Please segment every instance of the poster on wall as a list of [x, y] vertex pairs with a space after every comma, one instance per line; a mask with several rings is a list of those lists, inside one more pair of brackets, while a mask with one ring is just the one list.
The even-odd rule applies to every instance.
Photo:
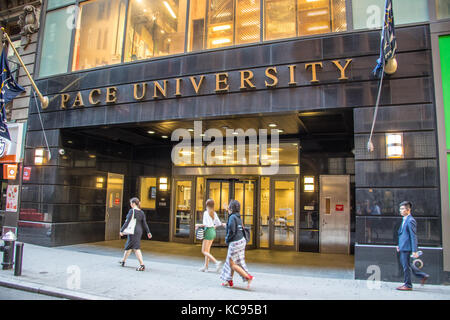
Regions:
[[7, 192], [6, 207], [6, 211], [9, 212], [17, 212], [18, 202], [18, 196], [19, 186], [17, 185], [8, 185]]

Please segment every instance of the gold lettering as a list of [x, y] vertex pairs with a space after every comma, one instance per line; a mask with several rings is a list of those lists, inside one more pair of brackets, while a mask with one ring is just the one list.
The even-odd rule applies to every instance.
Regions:
[[277, 71], [276, 67], [271, 67], [267, 68], [265, 73], [267, 77], [271, 79], [274, 82], [270, 83], [269, 84], [266, 80], [265, 83], [266, 87], [276, 87], [279, 81], [277, 75]]
[[290, 80], [289, 85], [297, 85], [297, 82], [295, 80], [295, 73], [296, 65], [291, 65], [289, 66], [290, 76]]
[[[228, 78], [228, 73], [220, 73], [216, 74], [216, 93], [218, 92], [222, 92], [229, 91]], [[225, 87], [222, 87], [222, 85], [225, 85]]]
[[332, 61], [340, 71], [341, 73], [341, 78], [340, 76], [339, 80], [347, 80], [348, 78], [345, 73], [347, 68], [350, 64], [352, 61], [352, 59], [348, 59], [346, 60], [346, 64], [343, 68], [339, 60]]
[[[144, 98], [146, 94], [147, 87], [147, 83], [144, 83], [140, 84], [134, 84], [134, 99], [136, 100], [140, 100], [144, 99]], [[138, 96], [138, 90], [141, 85], [142, 85], [142, 91], [140, 96]]]
[[85, 106], [83, 100], [81, 93], [82, 92], [78, 92], [72, 106], [73, 108], [78, 107], [83, 107]]
[[180, 95], [181, 97], [181, 83], [183, 79], [179, 78], [177, 78], [176, 81], [176, 89], [175, 96], [179, 97]]
[[68, 94], [61, 94], [61, 106], [60, 104], [61, 109], [66, 109], [66, 104], [69, 100], [70, 99], [70, 95]]
[[158, 90], [166, 99], [167, 97], [167, 84], [168, 80], [163, 80], [163, 87], [160, 85], [158, 81], [154, 81], [154, 93], [153, 98], [156, 99], [158, 98]]
[[115, 87], [108, 87], [106, 90], [106, 103], [115, 103], [117, 100], [117, 88]]
[[205, 77], [203, 74], [200, 78], [198, 85], [196, 82], [196, 78], [192, 76], [190, 78], [192, 84], [197, 95], [199, 91]]
[[312, 68], [312, 78], [311, 83], [316, 83], [320, 81], [317, 78], [317, 72], [316, 67], [318, 66], [322, 68], [323, 68], [323, 63], [321, 62], [317, 62], [313, 63], [307, 64], [305, 66], [305, 69], [309, 69], [307, 68], [311, 66]]
[[96, 105], [100, 103], [100, 100], [96, 100], [95, 102], [94, 98], [94, 94], [100, 95], [101, 94], [101, 90], [99, 89], [95, 89], [91, 90], [91, 91], [89, 95], [89, 103], [92, 105]]
[[255, 88], [255, 85], [250, 81], [252, 80], [254, 75], [252, 71], [248, 70], [243, 70], [245, 71], [240, 71], [241, 77], [241, 85], [240, 89], [243, 90], [247, 88], [246, 85], [246, 84], [251, 88]]

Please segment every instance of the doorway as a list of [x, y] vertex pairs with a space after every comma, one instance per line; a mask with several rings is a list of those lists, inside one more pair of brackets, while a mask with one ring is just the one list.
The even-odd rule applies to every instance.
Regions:
[[[120, 174], [108, 173], [107, 182], [107, 196], [106, 203], [105, 226], [105, 240], [117, 240], [121, 238], [119, 234], [121, 225], [122, 217], [124, 176]], [[103, 183], [103, 180], [97, 180], [98, 183]], [[105, 179], [103, 178], [97, 178], [100, 179]]]
[[[251, 236], [248, 246], [253, 246], [255, 242], [254, 239], [254, 223], [257, 210], [256, 196], [257, 184], [256, 179], [208, 179], [206, 185], [206, 195], [205, 199], [213, 199], [215, 203], [217, 213], [220, 220], [225, 223], [228, 219], [228, 213], [227, 209], [230, 201], [232, 199], [239, 201], [241, 208], [241, 218], [244, 225], [250, 229]], [[217, 236], [214, 242], [215, 245], [225, 245], [225, 230], [219, 227], [216, 231]]]

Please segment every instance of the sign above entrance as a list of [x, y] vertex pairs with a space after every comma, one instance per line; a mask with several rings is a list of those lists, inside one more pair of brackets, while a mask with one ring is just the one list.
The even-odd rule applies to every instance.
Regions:
[[[119, 87], [96, 88], [89, 91], [79, 91], [75, 93], [60, 93], [60, 109], [79, 108], [104, 104], [114, 104], [119, 102], [119, 95], [129, 96], [132, 90], [134, 101], [143, 101], [150, 100], [150, 93], [152, 100], [156, 100], [181, 97], [187, 95], [221, 94], [230, 92], [237, 88], [241, 91], [246, 91], [262, 89], [272, 89], [278, 86], [295, 86], [299, 85], [298, 81], [306, 78], [312, 84], [319, 84], [321, 80], [321, 70], [326, 74], [335, 74], [335, 79], [339, 81], [349, 80], [349, 68], [354, 59], [323, 61], [280, 66], [272, 66], [251, 70], [243, 70], [191, 76], [137, 83]], [[120, 92], [124, 90], [129, 92]]]

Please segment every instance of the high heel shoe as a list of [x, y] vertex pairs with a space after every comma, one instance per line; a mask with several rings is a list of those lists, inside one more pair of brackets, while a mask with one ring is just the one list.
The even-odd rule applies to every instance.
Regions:
[[250, 285], [252, 281], [253, 281], [255, 277], [249, 274], [248, 273], [247, 284], [247, 289], [250, 289]]
[[136, 267], [136, 271], [145, 271], [145, 265], [140, 265], [137, 269]]

